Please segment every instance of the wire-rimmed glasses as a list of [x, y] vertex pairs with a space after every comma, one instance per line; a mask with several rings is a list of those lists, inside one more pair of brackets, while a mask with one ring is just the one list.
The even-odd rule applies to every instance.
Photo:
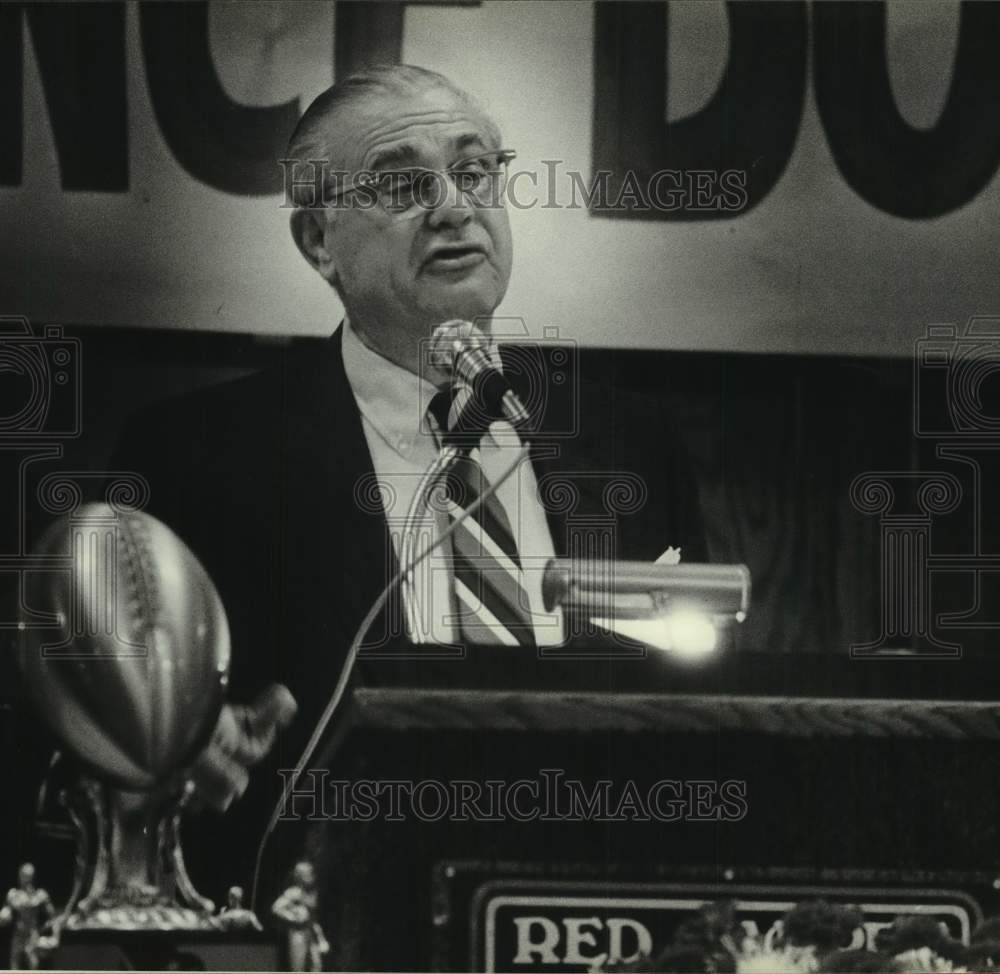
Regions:
[[407, 219], [439, 206], [447, 200], [451, 181], [461, 197], [476, 206], [501, 206], [506, 186], [507, 171], [510, 161], [516, 157], [516, 151], [508, 149], [497, 149], [463, 158], [444, 170], [412, 167], [380, 171], [368, 171], [358, 174], [352, 184], [325, 198], [324, 205], [334, 208], [353, 207], [382, 211], [394, 219]]

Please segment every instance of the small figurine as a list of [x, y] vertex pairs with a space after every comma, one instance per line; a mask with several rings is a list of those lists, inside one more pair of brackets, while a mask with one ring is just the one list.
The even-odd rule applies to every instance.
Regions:
[[0, 926], [14, 924], [10, 950], [10, 968], [14, 970], [38, 970], [41, 953], [53, 950], [58, 945], [58, 929], [50, 928], [49, 934], [43, 934], [43, 928], [50, 924], [55, 916], [55, 911], [48, 893], [34, 885], [35, 869], [31, 863], [24, 863], [18, 871], [18, 886], [8, 891], [5, 904], [0, 910]]
[[293, 869], [293, 884], [286, 889], [272, 905], [271, 914], [286, 930], [286, 942], [288, 969], [292, 971], [313, 972], [322, 971], [323, 955], [329, 952], [330, 946], [320, 925], [316, 922], [317, 910], [317, 895], [314, 869], [309, 861], [300, 861]]
[[243, 889], [239, 886], [232, 886], [228, 892], [228, 900], [227, 905], [221, 908], [218, 918], [218, 923], [221, 928], [227, 930], [244, 930], [249, 929], [262, 930], [262, 926], [253, 911], [243, 907]]

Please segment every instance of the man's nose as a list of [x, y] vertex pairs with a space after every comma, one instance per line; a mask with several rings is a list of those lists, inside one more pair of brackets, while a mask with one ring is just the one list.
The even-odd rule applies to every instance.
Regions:
[[453, 178], [442, 174], [437, 182], [436, 191], [428, 211], [427, 219], [432, 228], [463, 225], [471, 220], [473, 215], [473, 207], [458, 188]]

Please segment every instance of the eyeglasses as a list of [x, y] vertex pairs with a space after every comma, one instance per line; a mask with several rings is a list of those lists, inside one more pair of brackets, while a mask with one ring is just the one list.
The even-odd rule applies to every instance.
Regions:
[[441, 205], [448, 197], [450, 179], [461, 196], [480, 206], [501, 206], [505, 188], [509, 162], [517, 156], [514, 150], [500, 149], [461, 159], [445, 170], [415, 167], [377, 172], [372, 171], [359, 174], [353, 184], [324, 199], [325, 206], [339, 208], [348, 197], [353, 208], [381, 210], [394, 219], [408, 219]]

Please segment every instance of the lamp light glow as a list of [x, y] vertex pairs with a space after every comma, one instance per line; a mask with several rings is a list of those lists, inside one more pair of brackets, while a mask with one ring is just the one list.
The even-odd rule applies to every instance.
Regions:
[[595, 625], [663, 651], [669, 652], [680, 658], [694, 662], [712, 654], [718, 646], [718, 634], [714, 625], [704, 614], [692, 611], [682, 611], [662, 616], [641, 619], [594, 617], [590, 619]]
[[711, 655], [719, 645], [719, 629], [745, 619], [749, 608], [750, 572], [744, 565], [656, 564], [632, 562], [600, 562], [551, 559], [546, 567], [542, 587], [548, 612], [557, 607], [582, 615], [598, 626], [693, 662]]

